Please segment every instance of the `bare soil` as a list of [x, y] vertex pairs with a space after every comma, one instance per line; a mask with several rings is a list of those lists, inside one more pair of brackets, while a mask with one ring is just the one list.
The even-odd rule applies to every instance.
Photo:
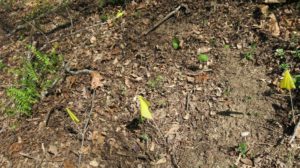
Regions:
[[[194, 167], [300, 167], [300, 154], [298, 137], [292, 145], [288, 143], [295, 124], [291, 119], [291, 109], [288, 93], [278, 88], [278, 84], [282, 71], [279, 66], [284, 62], [274, 55], [277, 48], [284, 48], [287, 52], [287, 61], [293, 74], [300, 74], [299, 60], [291, 56], [290, 52], [299, 49], [300, 33], [300, 12], [296, 0], [278, 4], [264, 4], [256, 2], [228, 1], [219, 2], [184, 0], [144, 0], [127, 2], [123, 5], [108, 5], [99, 10], [96, 1], [75, 1], [62, 7], [46, 9], [38, 14], [32, 14], [36, 4], [17, 4], [9, 9], [1, 7], [0, 18], [3, 23], [0, 27], [0, 58], [6, 67], [1, 69], [0, 82], [0, 122], [0, 167], [60, 167], [71, 168], [79, 166], [79, 157], [82, 157], [80, 167], [179, 167], [183, 168]], [[34, 105], [32, 116], [9, 116], [4, 112], [10, 102], [4, 91], [15, 83], [15, 77], [8, 69], [20, 66], [20, 61], [28, 52], [26, 45], [34, 43], [43, 52], [49, 51], [54, 45], [58, 45], [58, 52], [63, 55], [66, 63], [73, 71], [87, 69], [100, 73], [102, 77], [101, 86], [93, 91], [91, 87], [91, 76], [87, 74], [74, 75], [62, 70], [61, 79], [38, 104]], [[138, 120], [140, 114], [136, 95], [142, 95], [150, 101], [154, 119], [140, 124]], [[182, 3], [188, 5], [188, 11], [180, 11], [153, 31], [146, 35], [141, 35]], [[270, 29], [272, 22], [261, 11], [262, 5], [269, 6], [269, 13], [274, 13], [280, 28], [280, 35], [275, 35]], [[75, 124], [66, 113], [65, 108], [71, 109], [82, 122]], [[208, 63], [200, 63], [196, 57], [203, 50], [209, 57]], [[299, 119], [298, 104], [298, 89], [294, 93], [294, 104], [297, 122]], [[178, 37], [182, 44], [179, 50], [173, 49], [171, 42], [174, 37]], [[237, 148], [243, 143], [247, 143], [247, 150], [243, 158]], [[82, 130], [87, 119], [89, 123], [84, 142], [82, 140]], [[119, 10], [126, 11], [123, 17], [112, 19]], [[109, 15], [108, 21], [100, 21], [103, 14]], [[249, 61], [243, 56], [250, 51], [252, 57]], [[59, 2], [51, 2], [60, 6]]]

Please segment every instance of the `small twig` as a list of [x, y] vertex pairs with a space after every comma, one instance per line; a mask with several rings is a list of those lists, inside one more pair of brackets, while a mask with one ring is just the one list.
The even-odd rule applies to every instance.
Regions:
[[146, 35], [157, 28], [158, 27], [172, 16], [176, 14], [179, 10], [183, 8], [187, 11], [188, 11], [188, 9], [187, 5], [183, 4], [179, 5], [176, 9], [172, 11], [161, 20], [155, 24], [152, 28], [148, 29], [147, 31], [142, 34], [142, 36], [145, 36]]
[[22, 152], [18, 153], [22, 156], [23, 156], [30, 159], [36, 160], [40, 160], [40, 159], [33, 157], [28, 154]]
[[294, 129], [292, 136], [289, 142], [291, 144], [294, 140], [297, 135], [299, 127], [300, 127], [300, 118], [297, 124]]
[[[80, 149], [82, 149], [83, 145], [84, 145], [85, 135], [86, 132], [90, 121], [91, 116], [94, 106], [94, 102], [95, 92], [97, 91], [93, 90], [92, 98], [91, 103], [91, 107], [89, 112], [84, 126], [82, 132], [82, 136], [81, 145]], [[78, 167], [81, 167], [82, 153], [80, 152], [79, 151]]]
[[290, 95], [289, 93], [290, 97], [291, 104], [292, 112], [292, 120], [294, 124], [295, 122], [294, 108], [293, 103], [291, 90], [289, 91]]
[[69, 69], [71, 68], [67, 66], [68, 65], [63, 66], [65, 67], [65, 71], [73, 75], [84, 74], [89, 74], [93, 72], [93, 70], [85, 69], [74, 71]]

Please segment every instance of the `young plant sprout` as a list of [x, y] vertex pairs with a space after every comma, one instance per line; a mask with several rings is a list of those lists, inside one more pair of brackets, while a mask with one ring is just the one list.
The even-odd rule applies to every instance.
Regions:
[[172, 47], [176, 50], [180, 48], [180, 42], [178, 38], [174, 37], [172, 40]]
[[285, 89], [287, 89], [289, 91], [290, 95], [291, 106], [292, 110], [292, 114], [293, 122], [295, 122], [294, 117], [294, 112], [293, 103], [291, 90], [296, 88], [294, 81], [288, 69], [284, 71], [283, 78], [280, 82], [280, 88]]
[[205, 54], [199, 54], [198, 57], [198, 61], [201, 62], [207, 62], [208, 60], [208, 56]]

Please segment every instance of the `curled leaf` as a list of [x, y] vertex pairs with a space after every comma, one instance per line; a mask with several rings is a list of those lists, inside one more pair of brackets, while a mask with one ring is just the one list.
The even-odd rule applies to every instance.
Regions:
[[101, 81], [103, 78], [98, 72], [92, 71], [94, 72], [91, 72], [92, 81], [91, 82], [91, 87], [92, 89], [96, 89], [101, 86]]
[[74, 121], [75, 123], [79, 123], [80, 121], [74, 113], [68, 108], [66, 108], [66, 110], [73, 122]]
[[280, 82], [280, 88], [289, 90], [289, 91], [296, 88], [294, 81], [289, 71], [290, 70], [285, 70], [284, 75], [283, 73], [283, 78]]
[[139, 101], [140, 105], [140, 108], [141, 116], [147, 119], [153, 119], [152, 114], [149, 108], [150, 104], [151, 103], [147, 101], [144, 97], [140, 96], [138, 96]]

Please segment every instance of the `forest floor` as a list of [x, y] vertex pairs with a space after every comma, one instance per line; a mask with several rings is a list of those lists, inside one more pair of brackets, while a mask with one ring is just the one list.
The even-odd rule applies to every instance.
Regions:
[[[63, 167], [67, 168], [80, 167], [179, 167], [183, 168], [198, 167], [258, 167], [300, 167], [300, 133], [292, 143], [289, 142], [295, 126], [292, 115], [289, 93], [279, 88], [279, 83], [284, 69], [288, 67], [293, 75], [300, 74], [300, 3], [296, 1], [275, 4], [247, 3], [226, 0], [221, 3], [216, 1], [172, 0], [146, 0], [132, 1], [119, 5], [108, 4], [102, 5], [95, 1], [47, 1], [40, 3], [31, 0], [12, 4], [2, 2], [0, 9], [0, 139], [0, 167]], [[27, 45], [33, 45], [42, 53], [49, 53], [56, 46], [56, 52], [63, 56], [64, 62], [58, 72], [59, 78], [34, 105], [29, 116], [23, 115], [12, 109], [16, 106], [6, 91], [12, 87], [21, 87], [19, 82], [24, 60], [35, 61]], [[141, 95], [150, 102], [153, 120], [140, 121], [140, 112], [137, 103], [137, 95]], [[296, 88], [292, 93], [295, 112], [295, 121], [299, 120], [299, 92]], [[155, 29], [148, 33], [147, 31], [172, 11], [176, 12]], [[68, 115], [66, 108], [71, 110], [80, 121], [76, 124]], [[176, 37], [180, 41], [180, 49], [174, 49], [171, 42]], [[208, 62], [199, 62], [198, 54], [208, 55]], [[181, 5], [180, 11], [175, 9]]]

